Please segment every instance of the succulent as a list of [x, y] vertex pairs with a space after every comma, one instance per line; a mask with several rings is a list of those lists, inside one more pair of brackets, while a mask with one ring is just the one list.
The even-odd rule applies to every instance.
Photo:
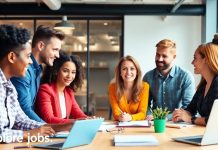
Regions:
[[167, 115], [171, 112], [167, 110], [169, 109], [167, 107], [163, 108], [160, 108], [158, 107], [152, 110], [151, 108], [151, 112], [152, 114], [154, 119], [166, 119]]

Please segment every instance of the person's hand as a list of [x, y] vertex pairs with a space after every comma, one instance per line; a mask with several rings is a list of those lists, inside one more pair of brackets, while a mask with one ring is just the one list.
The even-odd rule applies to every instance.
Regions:
[[175, 109], [173, 112], [172, 117], [172, 121], [175, 122], [182, 121], [180, 115], [181, 114], [181, 110], [179, 109]]
[[129, 114], [125, 112], [123, 112], [119, 117], [119, 121], [125, 122], [130, 121], [132, 120], [132, 116]]
[[182, 121], [186, 122], [191, 123], [191, 114], [187, 111], [183, 109], [179, 108], [181, 109], [178, 109], [174, 110], [172, 119], [174, 123], [175, 122]]
[[147, 115], [146, 118], [146, 120], [150, 121], [153, 120], [153, 116], [151, 115]]
[[28, 138], [28, 136], [39, 136], [37, 135], [44, 136], [51, 136], [55, 134], [55, 132], [50, 125], [45, 125], [41, 126], [41, 127], [26, 131], [24, 131], [23, 136], [24, 140], [27, 140]]

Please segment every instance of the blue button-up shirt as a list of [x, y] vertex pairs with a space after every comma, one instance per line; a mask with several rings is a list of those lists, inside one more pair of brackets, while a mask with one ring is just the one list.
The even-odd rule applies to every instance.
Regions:
[[[150, 108], [152, 109], [157, 107], [167, 107], [168, 109], [171, 113], [173, 112], [175, 108], [180, 108], [178, 107], [186, 108], [187, 106], [190, 102], [194, 94], [195, 90], [194, 78], [190, 72], [184, 70], [177, 66], [173, 66], [167, 77], [162, 76], [158, 70], [156, 68], [146, 73], [144, 77], [143, 78], [144, 81], [149, 83], [150, 87], [149, 100], [149, 106], [147, 114], [151, 114], [150, 112]], [[169, 115], [169, 119], [171, 119], [171, 115]]]
[[15, 88], [11, 82], [10, 80], [6, 80], [6, 78], [4, 74], [0, 68], [0, 133], [1, 139], [4, 139], [3, 143], [4, 142], [18, 142], [16, 141], [19, 137], [19, 139], [23, 139], [23, 130], [29, 130], [31, 129], [40, 127], [44, 123], [40, 123], [33, 120], [30, 120], [22, 110], [17, 99], [17, 93]]
[[39, 122], [43, 122], [43, 120], [35, 113], [35, 109], [34, 107], [36, 95], [38, 91], [40, 83], [40, 75], [42, 71], [42, 66], [38, 64], [32, 54], [31, 57], [31, 58], [33, 62], [29, 67], [25, 76], [26, 77], [13, 77], [11, 80], [11, 81], [15, 87], [18, 93], [18, 100], [20, 104], [21, 107], [28, 117]]

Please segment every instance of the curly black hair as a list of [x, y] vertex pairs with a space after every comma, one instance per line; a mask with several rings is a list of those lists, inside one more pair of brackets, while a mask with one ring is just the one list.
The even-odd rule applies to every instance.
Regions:
[[23, 28], [19, 28], [13, 25], [3, 24], [1, 25], [0, 26], [0, 59], [2, 59], [11, 51], [19, 51], [23, 49], [25, 44], [30, 40], [30, 33], [27, 29]]
[[75, 92], [79, 87], [80, 89], [83, 83], [84, 77], [84, 70], [82, 66], [81, 60], [80, 60], [79, 56], [73, 55], [69, 55], [63, 52], [60, 52], [60, 57], [56, 59], [55, 60], [53, 66], [46, 66], [46, 68], [44, 70], [43, 75], [41, 79], [41, 84], [46, 83], [51, 83], [56, 82], [57, 78], [57, 74], [60, 69], [64, 63], [69, 61], [74, 63], [76, 67], [76, 74], [75, 78], [71, 84], [68, 86]]

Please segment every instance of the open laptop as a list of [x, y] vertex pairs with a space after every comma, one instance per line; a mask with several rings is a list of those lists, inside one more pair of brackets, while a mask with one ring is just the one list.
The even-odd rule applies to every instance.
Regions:
[[218, 117], [216, 116], [218, 113], [218, 99], [214, 101], [212, 108], [207, 124], [204, 134], [204, 135], [193, 136], [185, 137], [171, 138], [174, 140], [180, 142], [188, 143], [198, 145], [205, 145], [218, 144], [218, 124], [217, 126], [218, 121]]
[[40, 148], [55, 149], [65, 149], [82, 145], [85, 145], [91, 143], [95, 136], [98, 130], [104, 119], [103, 118], [99, 118], [97, 119], [78, 120], [77, 120], [72, 127], [70, 132], [68, 136], [65, 141], [59, 142], [52, 142], [40, 144], [31, 145], [34, 147]]

